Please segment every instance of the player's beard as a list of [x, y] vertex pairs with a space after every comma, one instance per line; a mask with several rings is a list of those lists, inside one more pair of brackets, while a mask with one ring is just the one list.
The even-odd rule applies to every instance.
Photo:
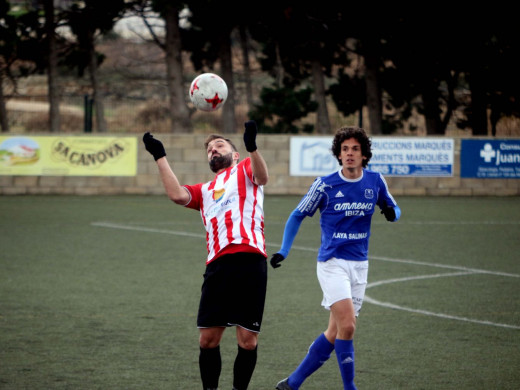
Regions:
[[209, 162], [210, 169], [215, 173], [216, 173], [222, 169], [226, 169], [232, 166], [233, 160], [233, 154], [232, 152], [225, 155], [217, 156], [218, 157], [213, 157]]

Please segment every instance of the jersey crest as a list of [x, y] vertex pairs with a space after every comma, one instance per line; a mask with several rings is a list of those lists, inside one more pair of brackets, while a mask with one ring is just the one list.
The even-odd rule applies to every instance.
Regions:
[[213, 199], [215, 202], [219, 202], [223, 197], [225, 193], [225, 189], [223, 187], [222, 189], [214, 190], [213, 195]]

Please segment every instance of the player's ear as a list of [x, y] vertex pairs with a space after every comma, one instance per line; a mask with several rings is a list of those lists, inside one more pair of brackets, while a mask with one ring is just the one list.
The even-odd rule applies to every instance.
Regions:
[[233, 152], [233, 160], [235, 161], [239, 161], [240, 157], [240, 154], [237, 152]]

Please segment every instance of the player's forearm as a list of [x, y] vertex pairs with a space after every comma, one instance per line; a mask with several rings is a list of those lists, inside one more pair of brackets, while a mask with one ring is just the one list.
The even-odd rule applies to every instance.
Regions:
[[268, 181], [268, 170], [267, 165], [264, 159], [258, 150], [254, 150], [256, 151], [250, 153], [251, 165], [252, 170], [255, 180], [256, 184], [261, 185], [265, 185]]
[[299, 230], [300, 226], [302, 222], [305, 217], [305, 215], [295, 209], [289, 217], [287, 221], [284, 229], [284, 233], [282, 241], [282, 245], [278, 253], [282, 254], [286, 258], [289, 253], [295, 238]]
[[170, 166], [165, 156], [157, 160], [157, 164], [162, 182], [168, 196], [172, 201], [178, 204], [185, 205], [189, 200], [189, 196], [185, 188], [181, 186], [176, 176]]

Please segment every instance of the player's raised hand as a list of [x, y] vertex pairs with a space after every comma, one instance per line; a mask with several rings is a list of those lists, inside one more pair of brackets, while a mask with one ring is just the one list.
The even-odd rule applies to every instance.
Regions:
[[384, 215], [387, 220], [388, 221], [392, 222], [393, 221], [396, 219], [396, 214], [394, 208], [389, 206], [386, 206], [382, 209], [381, 214], [385, 214]]
[[165, 148], [164, 147], [161, 141], [158, 140], [153, 137], [150, 132], [146, 132], [143, 137], [143, 141], [146, 149], [154, 158], [156, 162], [159, 158], [166, 156]]
[[250, 120], [246, 122], [245, 123], [244, 141], [246, 149], [249, 152], [253, 152], [257, 150], [256, 141], [257, 129], [257, 125], [255, 121], [254, 120]]
[[277, 268], [281, 266], [281, 264], [280, 264], [285, 258], [284, 256], [279, 253], [274, 253], [271, 258], [270, 263], [273, 268]]

